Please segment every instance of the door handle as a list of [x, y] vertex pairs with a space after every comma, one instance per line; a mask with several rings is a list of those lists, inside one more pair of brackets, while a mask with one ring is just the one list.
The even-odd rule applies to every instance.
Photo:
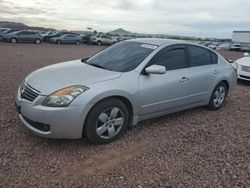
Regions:
[[218, 70], [214, 70], [213, 73], [216, 74], [220, 73], [220, 71]]
[[178, 81], [183, 82], [188, 81], [190, 79], [186, 77], [183, 77]]

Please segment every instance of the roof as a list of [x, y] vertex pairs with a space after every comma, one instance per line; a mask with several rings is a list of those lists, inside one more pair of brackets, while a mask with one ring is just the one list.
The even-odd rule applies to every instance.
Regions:
[[146, 43], [154, 45], [160, 46], [168, 44], [179, 44], [188, 43], [188, 42], [181, 40], [164, 39], [154, 38], [139, 38], [137, 39], [131, 39], [131, 41], [139, 42], [144, 43]]

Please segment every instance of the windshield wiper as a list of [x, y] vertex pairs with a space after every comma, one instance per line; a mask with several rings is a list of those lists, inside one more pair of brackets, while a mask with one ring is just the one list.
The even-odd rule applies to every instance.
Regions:
[[87, 63], [89, 65], [93, 65], [91, 66], [97, 67], [102, 69], [106, 69], [106, 68], [102, 66], [97, 64], [93, 64]]
[[80, 60], [82, 61], [80, 62], [87, 63], [87, 60], [90, 58], [88, 57], [86, 57]]
[[95, 67], [96, 67], [103, 69], [107, 69], [105, 67], [101, 66], [102, 65], [88, 63], [87, 60], [90, 58], [88, 57], [81, 59], [81, 62], [85, 63], [89, 65], [91, 65]]

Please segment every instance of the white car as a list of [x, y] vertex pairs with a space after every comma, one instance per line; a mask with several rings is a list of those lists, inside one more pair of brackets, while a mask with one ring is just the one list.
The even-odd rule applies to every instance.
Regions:
[[236, 60], [234, 63], [236, 65], [237, 69], [238, 79], [240, 79], [250, 81], [250, 57], [248, 53], [244, 53], [244, 57]]
[[98, 35], [94, 37], [93, 36], [92, 41], [93, 43], [99, 45], [111, 45], [117, 43], [117, 40], [113, 39], [109, 36], [105, 35]]
[[214, 50], [216, 50], [217, 46], [212, 44], [207, 47]]

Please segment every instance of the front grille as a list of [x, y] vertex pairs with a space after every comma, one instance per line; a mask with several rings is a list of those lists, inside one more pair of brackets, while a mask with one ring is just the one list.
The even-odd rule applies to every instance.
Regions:
[[40, 92], [30, 86], [26, 83], [22, 85], [21, 88], [21, 98], [25, 99], [31, 102], [32, 102], [39, 96]]
[[248, 76], [238, 75], [241, 77], [246, 79], [250, 79], [250, 77]]
[[250, 72], [250, 66], [241, 66], [241, 70], [246, 72]]

